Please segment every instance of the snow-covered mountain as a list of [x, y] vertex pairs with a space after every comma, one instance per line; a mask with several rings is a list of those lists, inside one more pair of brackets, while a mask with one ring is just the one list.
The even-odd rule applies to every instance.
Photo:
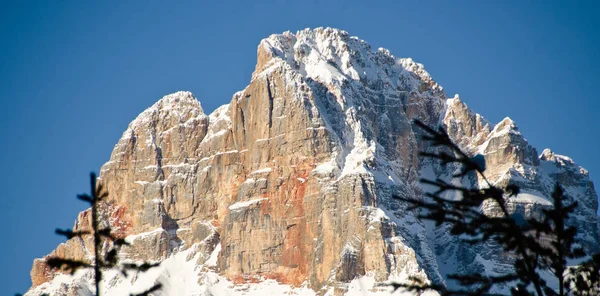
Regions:
[[[121, 260], [161, 260], [161, 267], [123, 279], [117, 272], [108, 274], [103, 281], [105, 295], [125, 295], [148, 287], [158, 280], [165, 286], [155, 295], [340, 295], [389, 295], [388, 289], [377, 284], [386, 281], [404, 281], [411, 275], [432, 282], [444, 282], [447, 274], [458, 270], [493, 273], [509, 267], [494, 246], [467, 247], [448, 234], [444, 227], [435, 228], [420, 221], [398, 201], [391, 198], [392, 194], [421, 198], [428, 189], [421, 186], [418, 178], [440, 176], [449, 180], [454, 169], [418, 157], [418, 151], [434, 149], [421, 140], [422, 131], [412, 123], [417, 118], [429, 125], [442, 125], [468, 153], [485, 155], [489, 179], [498, 184], [517, 183], [523, 192], [510, 200], [511, 209], [532, 215], [548, 204], [553, 184], [558, 181], [581, 206], [577, 214], [579, 236], [588, 250], [598, 250], [597, 196], [586, 171], [568, 158], [545, 149], [541, 155], [529, 144], [509, 117], [494, 125], [469, 109], [457, 96], [449, 98], [422, 66], [409, 59], [397, 59], [386, 49], [373, 50], [367, 43], [338, 29], [318, 29], [273, 35], [259, 42], [256, 67], [248, 87], [234, 94], [231, 102], [206, 115], [199, 102], [190, 92], [179, 92], [165, 96], [131, 122], [101, 170], [100, 180], [108, 189], [110, 202], [102, 209], [106, 223], [133, 244], [122, 251]], [[31, 272], [33, 285], [27, 295], [49, 292], [55, 295], [91, 295], [92, 273], [80, 270], [73, 278], [48, 269], [43, 258], [35, 261]], [[90, 258], [91, 240], [72, 239], [61, 245], [51, 254], [80, 259]], [[74, 229], [89, 227], [89, 210], [79, 214]], [[465, 181], [476, 187], [480, 180], [473, 178]], [[494, 212], [494, 207], [484, 204], [484, 211]]]

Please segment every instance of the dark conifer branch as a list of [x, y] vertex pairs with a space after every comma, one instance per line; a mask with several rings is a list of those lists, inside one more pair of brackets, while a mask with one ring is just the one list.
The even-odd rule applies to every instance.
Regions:
[[143, 292], [135, 294], [133, 293], [130, 294], [130, 296], [146, 296], [150, 295], [150, 293], [157, 291], [162, 287], [162, 284], [158, 283], [156, 284], [150, 288]]
[[76, 271], [81, 268], [88, 268], [93, 266], [89, 263], [84, 261], [67, 259], [53, 257], [47, 259], [46, 262], [47, 265], [52, 268], [56, 268], [61, 270], [67, 272], [72, 275]]
[[[492, 240], [499, 244], [507, 253], [515, 256], [513, 264], [514, 269], [511, 273], [495, 276], [476, 274], [449, 274], [448, 278], [455, 281], [465, 289], [451, 290], [440, 284], [427, 284], [416, 278], [412, 278], [410, 284], [397, 283], [389, 284], [396, 290], [401, 288], [405, 290], [419, 293], [429, 290], [436, 290], [442, 295], [494, 295], [489, 292], [496, 284], [513, 285], [510, 291], [512, 295], [536, 295], [540, 296], [559, 295], [600, 295], [600, 255], [595, 255], [583, 263], [575, 267], [568, 267], [568, 260], [586, 257], [583, 249], [576, 244], [577, 230], [566, 222], [577, 207], [577, 202], [565, 204], [564, 190], [557, 183], [552, 195], [553, 207], [549, 209], [543, 209], [541, 219], [530, 218], [526, 219], [519, 214], [511, 214], [507, 208], [505, 198], [518, 195], [520, 190], [516, 184], [510, 184], [504, 189], [493, 186], [484, 174], [486, 167], [484, 156], [480, 155], [470, 157], [455, 144], [443, 128], [433, 129], [418, 121], [414, 123], [425, 131], [423, 139], [430, 142], [432, 146], [442, 148], [439, 152], [420, 152], [421, 156], [436, 160], [443, 164], [460, 164], [460, 171], [452, 176], [456, 178], [462, 178], [475, 171], [486, 184], [487, 188], [467, 188], [449, 183], [439, 178], [435, 180], [421, 179], [421, 183], [433, 187], [432, 192], [425, 193], [426, 199], [422, 200], [395, 196], [398, 200], [408, 203], [407, 210], [418, 210], [417, 218], [434, 221], [436, 226], [448, 225], [451, 234], [470, 244], [480, 244]], [[500, 215], [494, 217], [484, 214], [481, 207], [486, 200], [490, 200], [500, 208]], [[550, 271], [559, 283], [556, 291], [547, 284], [540, 276], [541, 271]], [[448, 191], [458, 193], [461, 198], [451, 200], [441, 196]]]
[[92, 195], [91, 199], [92, 211], [92, 227], [94, 243], [94, 271], [96, 295], [100, 295], [100, 284], [102, 277], [102, 272], [100, 268], [100, 260], [99, 251], [101, 245], [100, 236], [98, 228], [98, 201], [99, 203], [98, 190], [101, 190], [101, 188], [96, 186], [96, 177], [94, 173], [91, 173], [90, 177], [91, 181], [91, 187]]
[[[94, 252], [93, 262], [56, 257], [51, 257], [46, 259], [46, 263], [50, 268], [57, 269], [72, 275], [79, 269], [88, 268], [92, 268], [94, 272], [95, 295], [100, 295], [100, 285], [103, 269], [119, 269], [124, 276], [127, 276], [127, 271], [145, 272], [151, 268], [159, 266], [160, 263], [151, 263], [147, 262], [139, 263], [119, 263], [118, 253], [122, 246], [130, 244], [122, 238], [116, 237], [112, 232], [110, 227], [100, 228], [99, 207], [102, 200], [109, 195], [103, 188], [102, 184], [96, 184], [97, 177], [93, 172], [90, 176], [91, 189], [92, 195], [84, 194], [77, 195], [77, 198], [90, 204], [92, 217], [91, 226], [91, 230], [86, 230], [74, 231], [71, 229], [56, 229], [56, 234], [66, 237], [68, 239], [77, 238], [82, 238], [86, 236], [93, 236]], [[138, 296], [150, 295], [150, 293], [158, 291], [162, 286], [159, 282], [148, 289], [138, 294], [130, 294]], [[106, 242], [109, 247], [104, 256], [101, 256], [102, 247]]]
[[91, 233], [88, 231], [75, 231], [75, 232], [70, 229], [66, 229], [64, 230], [57, 228], [55, 231], [56, 234], [65, 236], [68, 239], [70, 239], [74, 237], [80, 237], [85, 235], [89, 235]]

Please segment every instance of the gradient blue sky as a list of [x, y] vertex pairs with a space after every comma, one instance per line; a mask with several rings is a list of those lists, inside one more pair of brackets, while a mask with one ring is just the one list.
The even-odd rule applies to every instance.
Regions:
[[233, 93], [247, 86], [255, 64], [256, 47], [261, 39], [273, 33], [325, 26], [341, 28], [377, 47], [387, 47], [396, 57], [411, 57], [422, 64], [451, 96], [456, 92], [474, 110], [495, 123], [509, 115], [539, 152], [547, 146], [560, 154], [568, 155], [589, 170], [593, 180], [600, 181], [599, 135], [600, 21], [597, 17], [600, 6], [597, 1], [421, 1], [409, 2], [335, 1], [236, 1], [225, 3], [218, 1], [177, 1], [177, 5], [169, 5], [164, 1], [1, 1], [0, 6], [0, 136], [0, 197], [0, 220], [3, 230], [0, 246], [0, 285], [3, 295], [26, 291], [30, 284], [29, 271], [33, 259], [47, 254], [62, 240], [52, 233], [56, 227], [72, 227], [76, 214], [86, 206], [75, 199], [76, 193], [88, 192], [88, 173], [99, 170], [129, 122], [163, 95], [180, 90], [190, 90], [198, 97], [207, 113], [230, 100]]

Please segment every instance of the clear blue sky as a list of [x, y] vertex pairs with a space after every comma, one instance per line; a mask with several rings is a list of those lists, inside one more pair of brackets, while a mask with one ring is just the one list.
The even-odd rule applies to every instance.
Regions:
[[0, 2], [0, 140], [0, 181], [2, 240], [0, 244], [0, 288], [4, 294], [23, 292], [29, 287], [29, 272], [33, 258], [47, 254], [62, 240], [52, 233], [56, 227], [72, 227], [76, 214], [86, 206], [75, 199], [76, 194], [88, 191], [88, 172], [99, 170], [129, 122], [163, 95], [180, 90], [190, 90], [198, 97], [207, 113], [230, 101], [233, 93], [246, 87], [254, 68], [257, 43], [272, 33], [324, 26], [341, 28], [377, 47], [387, 47], [396, 57], [411, 57], [422, 64], [451, 96], [456, 92], [473, 109], [495, 123], [507, 115], [514, 119], [528, 140], [540, 151], [546, 147], [569, 156], [589, 170], [593, 180], [600, 181], [599, 134], [600, 22], [598, 1], [413, 1], [419, 4], [400, 1], [379, 2], [369, 1], [235, 1], [224, 4], [219, 1], [179, 1], [174, 6], [164, 1], [15, 1]]

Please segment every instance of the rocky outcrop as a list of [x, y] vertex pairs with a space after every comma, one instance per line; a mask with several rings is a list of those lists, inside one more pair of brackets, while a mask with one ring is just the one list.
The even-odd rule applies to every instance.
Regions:
[[[597, 195], [585, 169], [577, 165], [568, 157], [555, 154], [548, 149], [538, 156], [537, 150], [528, 143], [519, 130], [514, 121], [507, 117], [493, 127], [482, 117], [471, 110], [456, 96], [448, 101], [444, 121], [444, 125], [452, 139], [465, 151], [472, 155], [479, 154], [485, 156], [486, 166], [485, 176], [491, 184], [503, 188], [510, 184], [519, 185], [520, 193], [516, 196], [507, 198], [507, 208], [511, 213], [518, 212], [525, 217], [540, 217], [542, 209], [552, 206], [551, 196], [557, 182], [565, 189], [567, 203], [577, 201], [580, 205], [569, 222], [578, 229], [578, 240], [588, 253], [595, 253], [600, 250], [596, 211], [598, 210]], [[445, 226], [431, 231], [430, 243], [434, 246], [440, 266], [449, 266], [451, 272], [469, 272], [502, 273], [513, 268], [509, 257], [503, 256], [499, 246], [491, 244], [474, 247], [462, 243], [455, 237], [449, 235]], [[435, 163], [425, 162], [421, 171], [433, 171], [439, 177], [452, 182], [452, 174], [456, 171], [456, 167], [441, 168]], [[481, 209], [489, 215], [499, 215], [501, 211], [494, 202], [485, 201]], [[473, 176], [465, 182], [471, 186], [488, 187], [487, 182], [480, 176]], [[499, 288], [499, 293], [508, 293]], [[460, 266], [458, 271], [455, 266]]]
[[[129, 126], [115, 147], [110, 159], [101, 169], [100, 180], [110, 193], [103, 214], [106, 222], [132, 244], [121, 252], [122, 260], [153, 260], [165, 262], [165, 270], [155, 280], [166, 280], [174, 259], [193, 262], [191, 272], [204, 292], [221, 282], [258, 287], [271, 281], [320, 293], [342, 294], [355, 288], [356, 279], [370, 278], [373, 291], [381, 290], [372, 284], [389, 280], [405, 280], [412, 275], [427, 281], [443, 282], [447, 264], [443, 259], [455, 254], [470, 260], [477, 253], [485, 254], [486, 250], [462, 250], [440, 231], [435, 235], [391, 196], [397, 195], [421, 198], [424, 190], [417, 181], [428, 170], [439, 175], [448, 174], [448, 169], [420, 159], [417, 152], [431, 148], [419, 138], [423, 132], [414, 126], [413, 119], [419, 119], [430, 125], [443, 123], [454, 139], [471, 153], [481, 153], [494, 169], [491, 176], [496, 183], [516, 180], [513, 171], [525, 176], [539, 176], [548, 162], [549, 155], [538, 160], [535, 149], [528, 145], [512, 121], [506, 119], [494, 127], [456, 98], [448, 101], [442, 89], [420, 65], [409, 59], [397, 59], [384, 49], [373, 51], [367, 43], [342, 31], [328, 28], [273, 35], [261, 41], [257, 53], [257, 64], [249, 86], [234, 95], [230, 103], [207, 115], [190, 92], [178, 92], [164, 97], [137, 117]], [[34, 288], [29, 293], [52, 290], [58, 282], [69, 283], [37, 260], [32, 270]], [[589, 207], [589, 219], [595, 219], [596, 196], [590, 181], [570, 164], [560, 171], [581, 177], [572, 185], [592, 188], [577, 196]], [[85, 259], [90, 249], [89, 242], [69, 240], [53, 253]], [[116, 292], [124, 281], [142, 282], [134, 279], [121, 279], [116, 275], [105, 280], [106, 289]], [[76, 229], [90, 227], [84, 211], [76, 222]], [[590, 246], [597, 241], [597, 228], [588, 228]], [[71, 285], [91, 280], [88, 273], [81, 273]], [[558, 173], [544, 173], [549, 181], [564, 178]], [[191, 290], [177, 291], [177, 295], [193, 294]], [[479, 268], [467, 263], [466, 268]]]
[[481, 116], [468, 108], [460, 99], [458, 95], [455, 95], [455, 97], [447, 100], [447, 110], [444, 119], [444, 125], [447, 131], [453, 138], [453, 140], [471, 154], [477, 154], [476, 148], [486, 141], [491, 131], [490, 123]]

